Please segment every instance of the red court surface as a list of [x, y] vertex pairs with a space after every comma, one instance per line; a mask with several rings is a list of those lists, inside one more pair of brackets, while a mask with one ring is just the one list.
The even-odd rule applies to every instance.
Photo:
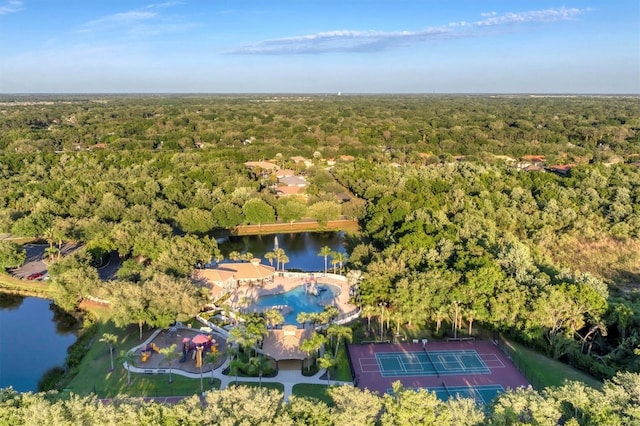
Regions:
[[[511, 360], [492, 341], [471, 341], [433, 342], [413, 343], [392, 344], [388, 343], [372, 344], [349, 344], [347, 348], [355, 382], [359, 388], [377, 392], [381, 395], [391, 389], [393, 382], [400, 381], [405, 388], [442, 388], [444, 383], [449, 388], [468, 386], [477, 387], [501, 385], [505, 389], [529, 386], [529, 383]], [[459, 364], [459, 368], [449, 368], [450, 361]], [[465, 358], [473, 361], [471, 367], [467, 368]], [[479, 362], [482, 368], [476, 368]]]

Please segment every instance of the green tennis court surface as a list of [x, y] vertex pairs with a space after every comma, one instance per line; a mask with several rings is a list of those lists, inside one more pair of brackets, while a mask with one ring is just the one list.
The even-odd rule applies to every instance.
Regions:
[[476, 350], [460, 350], [456, 351], [400, 352], [382, 352], [374, 354], [382, 377], [418, 376], [441, 375], [464, 374], [488, 374], [491, 372], [479, 355]]
[[[500, 393], [504, 392], [504, 388], [500, 384], [492, 385], [462, 386], [444, 386], [444, 382], [442, 387], [413, 388], [416, 389], [424, 389], [431, 392], [434, 392], [439, 399], [446, 402], [449, 399], [458, 396], [462, 398], [468, 398], [473, 399], [480, 404], [488, 404]], [[388, 389], [388, 393], [393, 394], [393, 389]]]

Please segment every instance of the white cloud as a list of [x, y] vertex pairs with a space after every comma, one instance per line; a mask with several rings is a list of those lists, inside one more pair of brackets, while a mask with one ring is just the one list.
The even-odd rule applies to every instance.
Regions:
[[24, 10], [23, 1], [19, 0], [10, 0], [4, 4], [0, 4], [0, 16], [21, 11]]
[[500, 26], [514, 25], [535, 22], [547, 22], [569, 20], [590, 10], [591, 9], [562, 8], [499, 14], [492, 12], [480, 14], [483, 19], [473, 22], [459, 21], [415, 31], [398, 31], [394, 32], [342, 30], [330, 31], [313, 34], [260, 41], [252, 44], [239, 46], [226, 50], [226, 54], [275, 54], [279, 55], [294, 54], [316, 54], [334, 52], [355, 52], [378, 51], [439, 39], [447, 39], [479, 36], [483, 34], [483, 29]]
[[136, 11], [128, 11], [130, 12], [117, 13], [112, 15], [108, 15], [95, 20], [90, 21], [82, 25], [81, 29], [86, 32], [115, 29], [125, 27], [130, 27], [141, 22], [150, 20], [156, 17], [156, 13], [152, 12]]

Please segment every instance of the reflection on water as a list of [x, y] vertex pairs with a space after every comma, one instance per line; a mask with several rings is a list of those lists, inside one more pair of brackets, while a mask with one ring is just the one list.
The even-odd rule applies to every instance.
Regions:
[[346, 252], [345, 245], [345, 234], [341, 232], [330, 232], [316, 233], [306, 232], [304, 233], [296, 233], [231, 237], [226, 241], [220, 244], [220, 249], [225, 258], [232, 251], [243, 253], [250, 252], [255, 257], [262, 259], [262, 263], [269, 263], [264, 258], [265, 253], [273, 251], [277, 240], [278, 247], [284, 250], [289, 261], [284, 267], [289, 270], [300, 270], [308, 272], [324, 271], [324, 257], [318, 255], [321, 248], [327, 246], [337, 252]]
[[[29, 298], [11, 299], [11, 303], [6, 307], [8, 299], [4, 298], [0, 307], [0, 388], [11, 386], [18, 391], [36, 391], [38, 382], [46, 371], [55, 366], [63, 366], [67, 353], [67, 348], [76, 341], [76, 336], [69, 330], [67, 317], [59, 328], [54, 318], [54, 312], [50, 307], [51, 301], [35, 298]], [[58, 312], [57, 317], [62, 318]]]

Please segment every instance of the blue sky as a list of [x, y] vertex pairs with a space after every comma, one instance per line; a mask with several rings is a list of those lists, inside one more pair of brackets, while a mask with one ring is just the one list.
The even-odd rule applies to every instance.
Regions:
[[638, 0], [551, 1], [415, 0], [192, 0], [156, 2], [113, 0], [0, 0], [0, 93], [179, 92], [218, 93], [517, 93], [640, 93], [640, 8]]

